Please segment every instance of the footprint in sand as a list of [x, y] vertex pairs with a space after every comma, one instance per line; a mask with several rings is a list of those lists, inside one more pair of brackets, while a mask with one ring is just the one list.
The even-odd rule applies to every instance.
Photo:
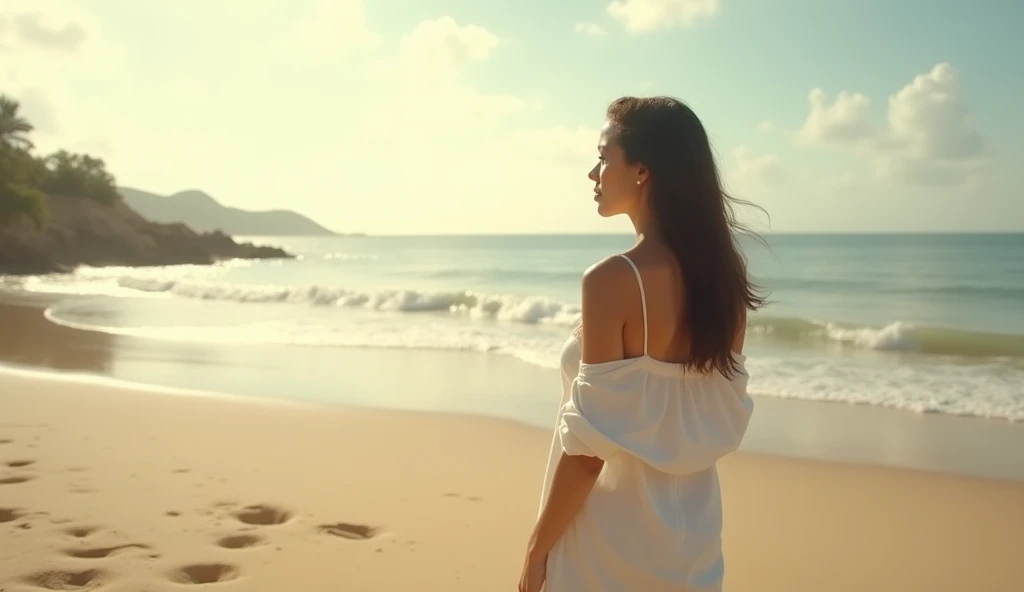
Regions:
[[91, 569], [78, 572], [54, 570], [43, 571], [23, 578], [22, 581], [27, 584], [49, 590], [75, 590], [89, 588], [94, 588], [102, 582], [106, 574], [103, 570]]
[[14, 476], [0, 479], [0, 485], [6, 485], [19, 484], [27, 482], [35, 478], [31, 476]]
[[68, 549], [64, 551], [65, 555], [76, 558], [91, 559], [98, 559], [105, 558], [127, 549], [149, 549], [150, 547], [140, 544], [126, 544], [111, 547], [87, 549]]
[[282, 524], [290, 520], [292, 516], [290, 512], [270, 505], [252, 505], [244, 508], [234, 513], [234, 517], [244, 524], [263, 526], [277, 525]]
[[364, 540], [372, 538], [378, 533], [378, 530], [370, 526], [340, 522], [335, 524], [325, 524], [318, 527], [320, 532], [348, 539], [357, 540]]
[[230, 549], [237, 549], [250, 548], [258, 545], [263, 542], [262, 538], [256, 535], [242, 534], [240, 535], [232, 535], [223, 537], [217, 541], [217, 545], [223, 548]]
[[168, 577], [171, 581], [182, 584], [207, 584], [231, 581], [238, 578], [241, 574], [240, 570], [231, 564], [195, 564], [182, 567], [171, 572]]
[[75, 538], [85, 538], [99, 530], [98, 528], [89, 526], [79, 526], [65, 529], [63, 532], [68, 535]]
[[14, 442], [14, 439], [0, 438], [0, 445], [6, 444], [10, 444]]
[[15, 461], [10, 461], [5, 464], [11, 468], [20, 468], [29, 466], [37, 462], [33, 460], [13, 460]]
[[[462, 494], [455, 492], [448, 493], [444, 493], [444, 497], [452, 498], [456, 498], [463, 497]], [[464, 499], [469, 501], [476, 502], [482, 501], [482, 498], [477, 496], [469, 496]]]
[[0, 523], [12, 522], [18, 519], [24, 515], [24, 513], [17, 509], [11, 508], [0, 508]]

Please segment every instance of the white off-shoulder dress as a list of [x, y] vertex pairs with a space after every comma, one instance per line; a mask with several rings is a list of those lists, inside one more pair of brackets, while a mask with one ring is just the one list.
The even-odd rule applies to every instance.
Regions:
[[746, 391], [747, 377], [743, 354], [733, 354], [741, 369], [731, 380], [717, 372], [704, 374], [686, 371], [683, 365], [656, 360], [647, 353], [647, 304], [640, 273], [632, 260], [622, 255], [633, 267], [639, 286], [643, 308], [645, 346], [642, 357], [592, 364], [582, 363], [579, 340], [575, 335], [566, 342], [561, 354], [562, 392], [540, 503], [543, 509], [560, 454], [597, 456], [605, 461], [602, 472], [580, 511], [548, 556], [545, 592], [650, 592], [721, 591], [724, 573], [721, 532], [723, 520], [716, 461], [739, 446], [754, 407]]

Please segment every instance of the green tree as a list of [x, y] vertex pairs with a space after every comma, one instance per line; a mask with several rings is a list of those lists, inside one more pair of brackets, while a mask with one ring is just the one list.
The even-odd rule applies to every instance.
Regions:
[[27, 150], [8, 148], [0, 150], [3, 154], [3, 161], [0, 165], [0, 182], [25, 184], [38, 189], [42, 188], [49, 174], [44, 159], [34, 157]]
[[34, 130], [34, 126], [23, 117], [19, 115], [20, 103], [4, 94], [0, 94], [0, 150], [9, 149], [17, 149], [28, 150], [34, 147], [27, 135]]
[[8, 225], [20, 215], [28, 216], [40, 229], [48, 219], [45, 194], [85, 198], [108, 204], [121, 200], [113, 175], [109, 173], [103, 160], [86, 154], [77, 154], [61, 150], [41, 159], [30, 154], [34, 146], [28, 136], [34, 131], [33, 125], [19, 113], [20, 103], [4, 94], [0, 94], [0, 228]]
[[112, 203], [120, 199], [114, 177], [107, 171], [103, 160], [84, 154], [75, 154], [62, 150], [48, 156], [45, 162], [48, 174], [42, 188], [48, 193], [87, 198], [104, 203]]
[[48, 173], [43, 163], [33, 157], [28, 151], [34, 146], [27, 136], [35, 129], [31, 123], [19, 114], [20, 104], [5, 94], [0, 94], [0, 228], [8, 225], [21, 215], [28, 216], [40, 230], [48, 218], [45, 202], [45, 195], [39, 190]]

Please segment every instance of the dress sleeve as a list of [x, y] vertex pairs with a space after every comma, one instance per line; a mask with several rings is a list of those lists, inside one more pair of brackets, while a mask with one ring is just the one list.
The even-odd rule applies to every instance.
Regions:
[[746, 392], [747, 378], [745, 370], [729, 380], [720, 374], [671, 376], [654, 375], [619, 365], [583, 365], [572, 384], [570, 396], [559, 412], [558, 434], [562, 448], [567, 454], [593, 456], [606, 460], [620, 454], [628, 454], [659, 470], [676, 474], [690, 473], [708, 468], [725, 455], [737, 449], [747, 428], [753, 409], [753, 402]]

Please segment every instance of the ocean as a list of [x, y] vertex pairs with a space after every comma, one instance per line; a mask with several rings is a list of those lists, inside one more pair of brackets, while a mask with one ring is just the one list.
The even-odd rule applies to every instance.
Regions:
[[[294, 260], [233, 261], [210, 266], [81, 268], [72, 274], [0, 278], [0, 290], [73, 297], [58, 300], [45, 313], [50, 322], [77, 329], [166, 341], [329, 348], [391, 348], [480, 351], [495, 356], [511, 356], [540, 367], [557, 368], [559, 350], [579, 318], [579, 280], [584, 269], [597, 260], [632, 246], [632, 235], [442, 236], [237, 237], [259, 243], [278, 245], [299, 256]], [[768, 235], [766, 247], [752, 240], [743, 243], [753, 278], [767, 290], [771, 304], [750, 318], [746, 347], [751, 391], [762, 396], [855, 403], [915, 411], [1024, 421], [1024, 235]]]

